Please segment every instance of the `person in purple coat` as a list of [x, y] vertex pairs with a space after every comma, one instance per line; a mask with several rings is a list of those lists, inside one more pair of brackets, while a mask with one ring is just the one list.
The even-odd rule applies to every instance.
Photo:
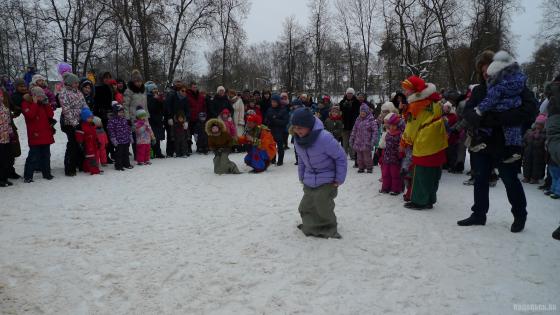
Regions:
[[339, 143], [329, 132], [325, 130], [322, 122], [316, 118], [309, 109], [303, 108], [296, 110], [293, 114], [291, 123], [294, 134], [294, 143], [298, 157], [298, 168], [299, 180], [304, 186], [304, 195], [298, 208], [303, 223], [297, 227], [307, 236], [312, 236], [324, 238], [342, 238], [337, 230], [337, 219], [334, 212], [335, 204], [334, 200], [338, 193], [338, 187], [344, 183], [347, 172], [347, 162], [346, 153]]
[[110, 140], [114, 147], [116, 148], [115, 153], [115, 170], [123, 171], [126, 169], [131, 169], [134, 167], [130, 164], [129, 153], [129, 148], [132, 138], [131, 128], [128, 123], [126, 116], [124, 107], [114, 100], [112, 104], [114, 115], [109, 119], [107, 127]]

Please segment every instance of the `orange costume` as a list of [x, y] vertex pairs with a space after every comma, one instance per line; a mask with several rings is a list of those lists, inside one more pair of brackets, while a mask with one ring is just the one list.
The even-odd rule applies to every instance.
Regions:
[[276, 155], [276, 143], [270, 131], [266, 126], [262, 125], [262, 121], [258, 115], [250, 115], [247, 119], [248, 122], [253, 122], [258, 125], [253, 128], [245, 131], [243, 135], [238, 138], [238, 143], [241, 144], [249, 145], [247, 156], [245, 158], [245, 163], [254, 169], [255, 172], [261, 172], [266, 170], [270, 164], [270, 162]]

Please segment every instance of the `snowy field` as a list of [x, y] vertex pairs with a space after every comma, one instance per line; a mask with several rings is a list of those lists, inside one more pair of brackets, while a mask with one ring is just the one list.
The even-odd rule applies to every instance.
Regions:
[[[53, 182], [47, 182], [37, 173], [33, 185], [18, 181], [14, 187], [0, 190], [0, 314], [524, 314], [514, 310], [516, 304], [555, 304], [556, 310], [542, 314], [560, 313], [560, 243], [550, 238], [560, 219], [560, 202], [546, 198], [533, 186], [526, 186], [529, 216], [525, 232], [518, 234], [508, 232], [512, 219], [502, 183], [491, 191], [491, 210], [486, 227], [458, 228], [456, 221], [469, 216], [473, 188], [461, 185], [466, 176], [444, 175], [435, 210], [419, 212], [403, 209], [402, 198], [378, 194], [380, 173], [378, 168], [371, 174], [358, 174], [351, 168], [346, 184], [340, 189], [336, 209], [342, 241], [307, 238], [295, 227], [300, 221], [297, 209], [302, 193], [293, 161], [293, 150], [287, 151], [287, 161], [284, 167], [272, 167], [267, 173], [220, 176], [213, 175], [211, 156], [194, 156], [187, 159], [156, 160], [153, 165], [122, 173], [109, 169], [101, 176], [80, 175], [72, 179], [63, 176], [64, 135], [59, 131], [52, 149]], [[25, 143], [22, 158], [17, 158], [17, 171], [22, 173], [27, 147]], [[17, 121], [22, 142], [26, 142], [24, 122]], [[242, 167], [242, 154], [232, 157]]]

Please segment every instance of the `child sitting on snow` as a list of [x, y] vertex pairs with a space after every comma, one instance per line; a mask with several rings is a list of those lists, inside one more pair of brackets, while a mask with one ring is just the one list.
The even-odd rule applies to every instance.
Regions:
[[99, 161], [102, 166], [106, 166], [108, 161], [107, 160], [107, 149], [109, 142], [107, 134], [104, 129], [103, 127], [102, 120], [98, 117], [96, 115], [93, 119], [94, 124], [96, 127], [97, 140], [99, 145], [98, 150], [98, 155]]
[[205, 126], [205, 131], [208, 137], [208, 143], [209, 149], [213, 151], [215, 155], [213, 160], [214, 166], [214, 174], [238, 174], [240, 173], [235, 163], [229, 160], [229, 155], [234, 144], [234, 138], [227, 132], [225, 124], [220, 119], [210, 119]]
[[151, 145], [152, 141], [155, 141], [155, 136], [148, 121], [148, 115], [146, 111], [141, 108], [137, 108], [136, 113], [135, 129], [136, 135], [136, 160], [138, 165], [150, 165], [150, 155]]
[[[505, 51], [500, 51], [494, 57], [493, 61], [488, 67], [487, 72], [489, 77], [488, 82], [488, 92], [486, 98], [477, 106], [476, 111], [480, 116], [486, 112], [504, 112], [522, 106], [522, 99], [521, 95], [526, 84], [527, 78], [521, 71], [519, 64]], [[504, 163], [512, 163], [522, 158], [523, 142], [522, 126], [516, 126], [514, 127], [503, 127], [503, 131], [505, 140], [505, 154]], [[485, 143], [478, 143], [471, 148], [471, 151], [477, 152], [487, 147]], [[481, 128], [479, 132], [490, 134], [491, 130]]]
[[385, 116], [384, 120], [387, 130], [384, 134], [384, 140], [383, 138], [384, 148], [382, 154], [382, 163], [381, 167], [382, 175], [382, 184], [381, 193], [389, 193], [394, 196], [398, 195], [402, 191], [401, 168], [400, 143], [402, 134], [398, 126], [400, 122], [399, 114], [391, 113]]
[[188, 123], [186, 120], [185, 113], [179, 112], [175, 117], [176, 122], [174, 126], [174, 130], [175, 148], [176, 157], [181, 157], [185, 158], [191, 155], [187, 152], [188, 140], [189, 136], [188, 129]]
[[82, 122], [81, 121], [80, 129], [76, 131], [76, 140], [82, 147], [82, 152], [84, 153], [83, 168], [83, 172], [88, 172], [92, 175], [100, 174], [99, 161], [98, 155], [99, 151], [96, 128], [93, 122], [94, 116], [88, 107], [82, 109], [80, 117]]

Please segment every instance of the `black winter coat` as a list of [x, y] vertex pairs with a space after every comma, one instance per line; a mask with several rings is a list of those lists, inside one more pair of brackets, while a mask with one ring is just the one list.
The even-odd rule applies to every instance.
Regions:
[[344, 125], [344, 130], [348, 131], [352, 131], [356, 120], [358, 118], [360, 111], [360, 103], [354, 95], [353, 98], [349, 100], [345, 96], [340, 102], [339, 104], [342, 114]]
[[209, 108], [209, 117], [212, 118], [217, 118], [222, 111], [226, 108], [229, 110], [231, 115], [233, 115], [233, 108], [227, 96], [225, 95], [223, 96], [215, 95], [213, 99]]
[[173, 119], [180, 113], [184, 114], [185, 118], [189, 117], [190, 113], [189, 110], [188, 101], [186, 97], [181, 99], [178, 95], [178, 91], [171, 91], [166, 95], [164, 110], [165, 108], [165, 113], [164, 117], [166, 121], [170, 119]]
[[272, 134], [275, 139], [281, 139], [286, 132], [289, 121], [289, 114], [285, 107], [272, 107], [268, 109], [268, 110], [264, 120], [264, 124], [270, 129]]
[[152, 95], [148, 95], [147, 100], [149, 115], [149, 122], [152, 129], [157, 140], [162, 141], [160, 140], [165, 140], [165, 115], [164, 104], [162, 100], [156, 98]]
[[105, 122], [108, 118], [108, 114], [112, 113], [113, 92], [111, 86], [103, 84], [95, 86], [93, 109], [92, 107], [93, 114], [99, 117]]

